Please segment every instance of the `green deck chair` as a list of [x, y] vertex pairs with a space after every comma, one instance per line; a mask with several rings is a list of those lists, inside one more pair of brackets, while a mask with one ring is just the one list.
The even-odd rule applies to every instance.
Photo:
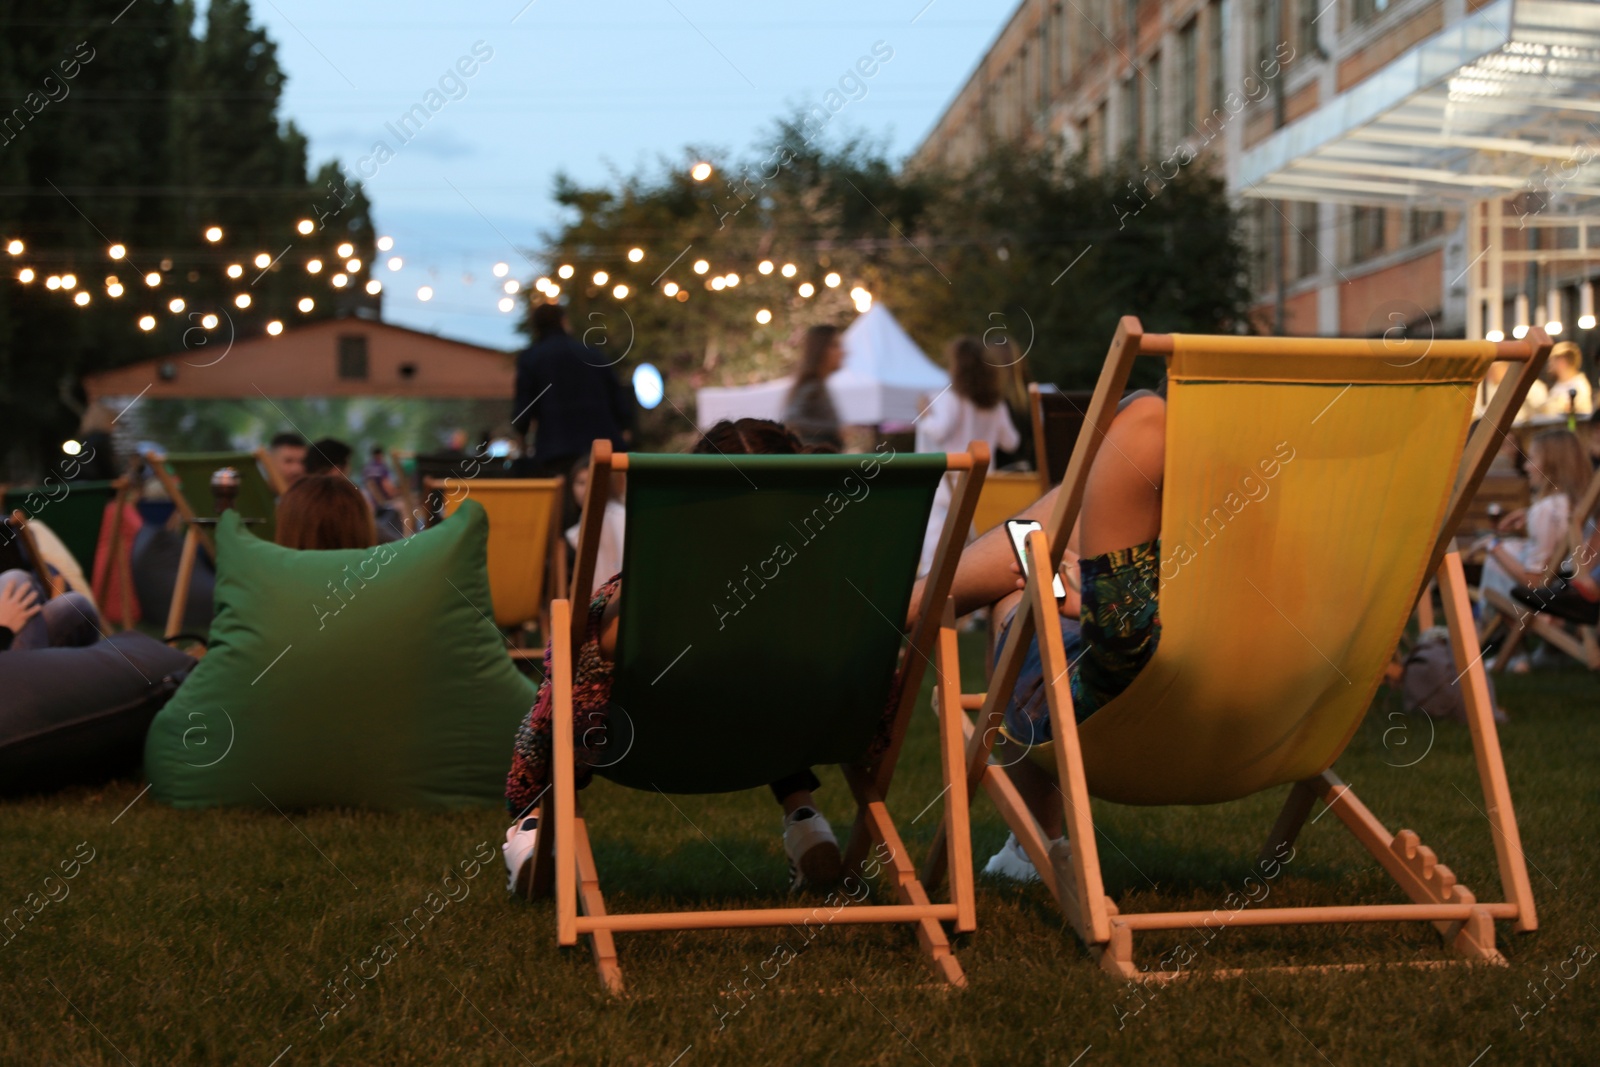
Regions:
[[211, 475], [221, 467], [234, 467], [241, 479], [234, 507], [245, 520], [257, 520], [248, 528], [267, 542], [274, 539], [276, 498], [286, 487], [269, 454], [263, 448], [248, 452], [166, 454], [150, 450], [142, 454], [174, 504], [179, 517], [186, 525], [186, 534], [165, 631], [169, 641], [180, 631], [198, 549], [202, 546], [214, 560], [215, 545], [208, 527], [218, 516], [210, 486]]
[[68, 481], [50, 485], [12, 488], [5, 493], [3, 510], [6, 515], [20, 509], [30, 517], [44, 520], [75, 558], [86, 575], [93, 575], [96, 552], [106, 505], [117, 495], [117, 483], [112, 481]]
[[[965, 984], [940, 922], [968, 932], [975, 926], [958, 704], [943, 710], [944, 800], [953, 902], [931, 904], [883, 802], [935, 637], [944, 692], [960, 694], [953, 627], [941, 630], [941, 611], [988, 463], [986, 446], [975, 442], [968, 454], [802, 456], [616, 455], [605, 442], [595, 442], [589, 484], [608, 485], [612, 470], [629, 474], [624, 579], [612, 704], [603, 745], [589, 735], [583, 745], [595, 772], [623, 786], [666, 793], [720, 793], [757, 788], [809, 765], [840, 763], [859, 806], [854, 844], [858, 870], [870, 836], [877, 861], [892, 874], [900, 903], [828, 909], [811, 907], [610, 915], [604, 908], [586, 825], [577, 808], [572, 707], [573, 662], [588, 620], [565, 599], [553, 602], [553, 795], [546, 797], [539, 845], [534, 886], [547, 891], [553, 858], [560, 945], [591, 936], [601, 978], [611, 991], [621, 991], [613, 932], [872, 922], [913, 923], [936, 970], [953, 985]], [[906, 654], [900, 654], [923, 534], [940, 477], [959, 470], [958, 487]], [[574, 589], [588, 602], [605, 494], [591, 493], [583, 519]], [[901, 697], [890, 713], [889, 747], [870, 767], [865, 761], [896, 683]]]

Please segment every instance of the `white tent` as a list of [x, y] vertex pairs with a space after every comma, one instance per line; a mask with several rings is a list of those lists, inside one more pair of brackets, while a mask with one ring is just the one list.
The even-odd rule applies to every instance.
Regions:
[[[925, 355], [882, 304], [876, 303], [845, 330], [841, 338], [845, 353], [842, 368], [828, 379], [828, 387], [843, 424], [874, 425], [886, 422], [910, 422], [918, 415], [917, 398], [935, 395], [948, 386], [948, 375]], [[721, 420], [750, 417], [780, 420], [792, 379], [788, 377], [740, 387], [706, 387], [697, 391], [697, 419], [702, 430]]]

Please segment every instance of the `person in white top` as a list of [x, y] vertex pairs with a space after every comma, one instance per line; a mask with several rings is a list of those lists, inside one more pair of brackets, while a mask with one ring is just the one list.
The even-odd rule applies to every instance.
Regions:
[[[1013, 451], [1020, 445], [1020, 437], [1003, 398], [1000, 368], [982, 342], [969, 336], [952, 341], [946, 351], [951, 380], [950, 386], [926, 404], [916, 421], [915, 449], [920, 452], [962, 452], [972, 440], [981, 440], [989, 445], [992, 453], [998, 450]], [[955, 475], [946, 475], [938, 487], [924, 542], [919, 573], [925, 573], [931, 565], [953, 493]]]
[[[1510, 365], [1504, 362], [1497, 362], [1490, 365], [1487, 375], [1477, 388], [1472, 418], [1476, 420], [1483, 417], [1491, 400], [1506, 376]], [[1517, 413], [1513, 419], [1513, 423], [1522, 423], [1539, 415], [1549, 396], [1548, 390], [1544, 382], [1535, 378]]]
[[1553, 384], [1549, 386], [1546, 398], [1537, 413], [1544, 416], [1562, 416], [1573, 414], [1582, 417], [1590, 415], [1593, 409], [1590, 383], [1582, 371], [1582, 355], [1579, 346], [1573, 342], [1565, 341], [1553, 346], [1548, 361], [1548, 366], [1554, 378]]
[[[1509, 513], [1500, 523], [1500, 532], [1523, 530], [1527, 537], [1502, 539], [1496, 534], [1482, 542], [1487, 552], [1480, 581], [1480, 592], [1495, 591], [1508, 598], [1516, 586], [1540, 586], [1560, 559], [1556, 558], [1565, 541], [1573, 505], [1583, 495], [1591, 476], [1591, 468], [1579, 438], [1568, 430], [1554, 429], [1538, 433], [1528, 445], [1526, 467], [1533, 498], [1532, 506]], [[1495, 609], [1484, 600], [1484, 611], [1492, 613]]]
[[[604, 511], [593, 579], [590, 595], [621, 571], [626, 517], [624, 500], [625, 490], [625, 474], [613, 474], [609, 494]], [[581, 512], [587, 498], [590, 460], [585, 458], [574, 465], [570, 475], [572, 492]], [[581, 522], [565, 530], [566, 540], [575, 552], [578, 547]]]

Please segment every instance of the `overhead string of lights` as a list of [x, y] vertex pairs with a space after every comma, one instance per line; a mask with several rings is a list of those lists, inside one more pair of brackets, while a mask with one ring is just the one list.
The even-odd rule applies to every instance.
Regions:
[[[346, 240], [335, 248], [336, 259], [330, 268], [318, 255], [312, 255], [302, 263], [306, 272], [314, 278], [327, 270], [327, 284], [334, 289], [344, 289], [357, 283], [359, 275], [370, 267], [355, 255], [354, 245]], [[87, 284], [70, 272], [46, 275], [42, 284], [47, 291], [64, 293], [76, 307], [88, 307], [93, 300]], [[163, 272], [171, 269], [171, 260], [162, 260], [161, 269], [144, 272], [138, 279], [149, 292], [170, 286]], [[128, 293], [129, 286], [139, 284], [113, 273], [104, 277], [105, 296], [116, 301]], [[165, 301], [165, 310], [172, 315], [184, 314], [191, 302], [179, 291]], [[40, 278], [39, 270], [23, 261], [15, 273], [16, 281], [28, 286]], [[105, 255], [114, 263], [130, 263], [127, 246], [120, 242], [109, 245]], [[257, 270], [266, 271], [281, 259], [261, 250], [249, 260]], [[5, 251], [16, 260], [27, 255], [25, 242], [17, 237], [5, 240]], [[142, 332], [154, 331], [158, 324], [157, 316], [146, 312], [134, 321]], [[232, 262], [223, 269], [227, 280], [241, 280], [246, 270], [243, 262]], [[213, 225], [202, 231], [208, 244], [221, 244], [225, 235], [222, 227]], [[249, 292], [238, 292], [231, 298], [234, 308], [248, 310], [254, 300]], [[316, 298], [310, 294], [299, 297], [295, 306], [304, 315], [316, 309]], [[203, 330], [215, 330], [221, 321], [215, 313], [207, 312], [198, 319]], [[311, 236], [317, 227], [311, 219], [300, 219], [294, 229], [302, 236]], [[383, 284], [377, 277], [369, 277], [362, 289], [374, 297], [383, 291]], [[277, 318], [266, 322], [265, 332], [273, 337], [283, 333], [284, 323]], [[379, 252], [390, 252], [394, 246], [393, 237], [381, 236], [375, 244]], [[390, 271], [399, 271], [404, 263], [399, 255], [389, 257], [386, 265]]]

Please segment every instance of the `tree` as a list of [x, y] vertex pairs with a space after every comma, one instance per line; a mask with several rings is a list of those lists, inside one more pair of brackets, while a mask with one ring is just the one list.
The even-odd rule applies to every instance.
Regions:
[[[558, 177], [554, 197], [570, 214], [539, 255], [568, 310], [573, 332], [614, 358], [624, 372], [640, 361], [655, 362], [668, 380], [667, 400], [640, 428], [654, 442], [691, 431], [693, 391], [700, 386], [765, 380], [789, 372], [800, 334], [816, 321], [847, 322], [858, 286], [885, 303], [935, 359], [952, 337], [982, 335], [1007, 363], [1024, 352], [1030, 376], [1070, 387], [1092, 384], [1120, 314], [1139, 314], [1151, 329], [1230, 330], [1244, 323], [1249, 300], [1238, 223], [1220, 180], [1192, 166], [1164, 183], [1126, 164], [1098, 175], [1052, 148], [1004, 149], [960, 173], [895, 169], [877, 144], [862, 138], [822, 142], [799, 116], [780, 121], [746, 159], [694, 149], [606, 185], [586, 187]], [[698, 160], [712, 164], [711, 178], [696, 182], [691, 169]], [[732, 274], [738, 284], [712, 287]]]
[[[21, 239], [27, 251], [7, 260], [0, 281], [0, 449], [12, 478], [37, 476], [64, 439], [76, 433], [81, 400], [77, 381], [87, 372], [188, 347], [211, 347], [218, 338], [259, 333], [269, 320], [304, 321], [379, 303], [354, 284], [339, 292], [305, 274], [304, 259], [316, 254], [333, 264], [339, 242], [348, 240], [365, 266], [373, 254], [368, 202], [331, 164], [308, 180], [305, 137], [277, 116], [284, 78], [269, 37], [252, 23], [246, 0], [210, 0], [199, 36], [191, 0], [144, 0], [136, 6], [62, 0], [47, 9], [9, 4], [0, 16], [0, 101], [14, 102], [11, 112], [0, 112], [0, 240]], [[74, 275], [74, 290], [49, 292], [41, 283], [48, 274]], [[308, 317], [294, 305], [315, 288], [316, 308]], [[301, 218], [326, 221], [308, 236], [294, 230]], [[154, 315], [157, 327], [145, 332], [135, 324], [142, 313]], [[107, 255], [114, 241], [127, 249], [120, 261]], [[224, 231], [219, 243], [203, 237], [213, 224]], [[23, 265], [37, 272], [32, 283], [18, 279]], [[186, 302], [181, 313], [167, 307], [176, 295]], [[265, 271], [254, 264], [261, 252], [273, 263]], [[208, 312], [219, 320], [209, 331], [201, 323]], [[76, 293], [88, 294], [86, 307], [71, 302]], [[152, 272], [161, 278], [153, 288], [142, 279]]]

